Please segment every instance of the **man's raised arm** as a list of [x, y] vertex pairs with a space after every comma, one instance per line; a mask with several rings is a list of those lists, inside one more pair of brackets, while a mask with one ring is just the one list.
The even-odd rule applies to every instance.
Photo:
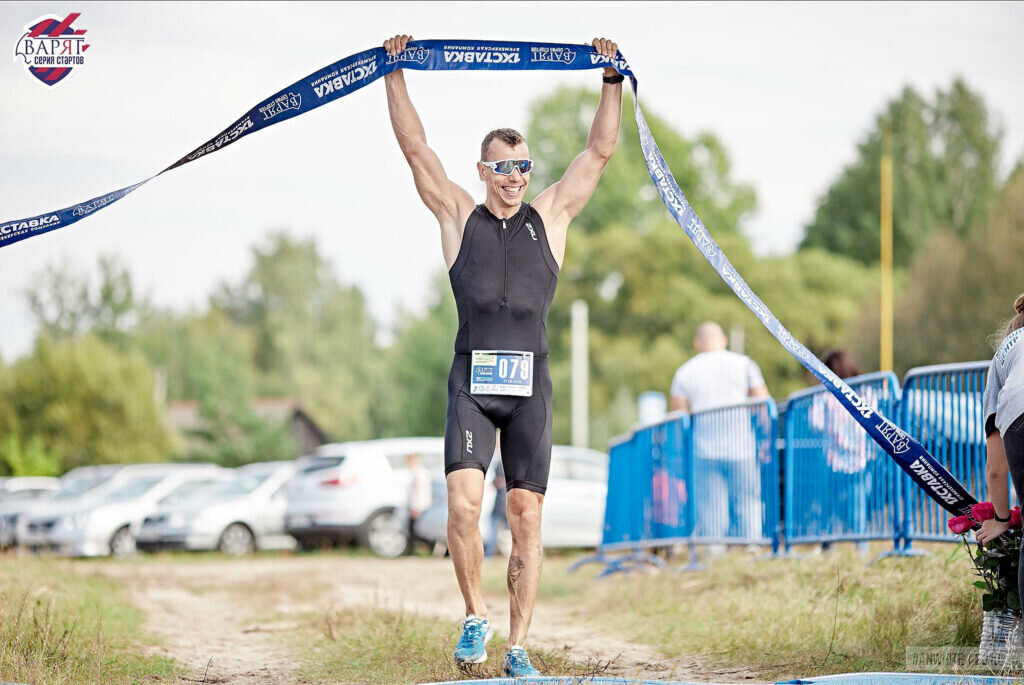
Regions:
[[[455, 255], [461, 238], [461, 228], [457, 225], [461, 216], [472, 209], [473, 201], [466, 191], [449, 180], [437, 155], [427, 144], [424, 128], [408, 94], [403, 70], [399, 69], [385, 76], [385, 80], [390, 118], [399, 145], [412, 171], [416, 188], [421, 199], [441, 224], [443, 247], [447, 261], [451, 239], [455, 240]], [[384, 50], [391, 56], [400, 54], [413, 37], [405, 35], [399, 35], [384, 42]], [[453, 231], [458, 235], [449, 235]]]
[[[570, 164], [560, 181], [543, 191], [533, 203], [552, 226], [547, 228], [549, 240], [556, 259], [560, 264], [565, 246], [565, 233], [569, 223], [583, 208], [596, 188], [603, 169], [613, 154], [618, 136], [621, 112], [622, 82], [611, 84], [603, 83], [598, 108], [588, 136], [586, 147]], [[592, 45], [598, 53], [613, 60], [618, 50], [617, 43], [602, 38], [593, 40]], [[607, 77], [613, 77], [618, 73], [613, 67], [606, 67], [603, 75]]]

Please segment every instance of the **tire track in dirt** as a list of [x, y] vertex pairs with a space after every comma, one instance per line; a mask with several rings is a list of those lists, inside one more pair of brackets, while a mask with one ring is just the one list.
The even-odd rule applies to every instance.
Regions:
[[[148, 650], [174, 659], [186, 667], [186, 679], [197, 682], [263, 685], [309, 682], [299, 676], [302, 660], [291, 645], [290, 633], [312, 614], [345, 608], [401, 610], [452, 622], [453, 636], [457, 634], [464, 609], [449, 559], [415, 557], [390, 560], [354, 556], [314, 555], [294, 557], [196, 560], [150, 559], [134, 563], [104, 562], [82, 564], [82, 573], [97, 573], [120, 580], [128, 587], [133, 602], [146, 614], [144, 630], [159, 639], [161, 644]], [[550, 650], [566, 650], [574, 661], [591, 664], [614, 661], [601, 675], [649, 680], [752, 682], [759, 674], [745, 669], [709, 669], [697, 657], [666, 658], [650, 646], [632, 641], [611, 628], [588, 620], [584, 604], [540, 599], [531, 625], [530, 644]], [[509, 611], [506, 592], [484, 592], [493, 626], [501, 633], [507, 633]], [[499, 560], [487, 560], [489, 564], [505, 565]], [[581, 577], [580, 583], [595, 582]]]

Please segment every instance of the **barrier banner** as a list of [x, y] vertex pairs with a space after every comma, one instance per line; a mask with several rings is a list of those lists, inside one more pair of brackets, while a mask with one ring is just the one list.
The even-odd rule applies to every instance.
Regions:
[[638, 81], [620, 52], [613, 60], [599, 54], [589, 45], [467, 40], [424, 40], [410, 42], [403, 53], [389, 57], [381, 46], [358, 53], [331, 64], [268, 97], [209, 140], [153, 176], [138, 183], [68, 207], [29, 218], [0, 223], [0, 247], [71, 225], [113, 204], [157, 176], [221, 150], [247, 136], [348, 95], [397, 69], [430, 70], [580, 70], [611, 67], [629, 78], [634, 94], [634, 112], [645, 160], [652, 179], [670, 214], [727, 284], [778, 341], [818, 379], [871, 436], [929, 496], [954, 515], [966, 514], [976, 501], [964, 487], [916, 441], [863, 400], [787, 331], [736, 271], [689, 204], [663, 158], [645, 120], [637, 97]]

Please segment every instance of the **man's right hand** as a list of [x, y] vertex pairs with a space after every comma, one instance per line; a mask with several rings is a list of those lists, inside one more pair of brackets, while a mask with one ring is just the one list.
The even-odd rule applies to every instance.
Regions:
[[403, 52], [406, 48], [407, 43], [413, 39], [412, 36], [401, 34], [385, 40], [383, 46], [386, 52], [390, 56], [395, 56]]

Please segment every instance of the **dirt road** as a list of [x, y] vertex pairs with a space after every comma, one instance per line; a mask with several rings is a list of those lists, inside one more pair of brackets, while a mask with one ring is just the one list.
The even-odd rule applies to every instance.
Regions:
[[[84, 564], [81, 571], [115, 578], [126, 584], [133, 602], [146, 614], [145, 630], [161, 642], [150, 650], [173, 658], [187, 667], [186, 679], [197, 682], [265, 685], [305, 682], [299, 675], [301, 659], [288, 635], [313, 613], [352, 607], [400, 609], [452, 621], [453, 633], [464, 610], [449, 560], [419, 557], [388, 560], [352, 556], [312, 555], [238, 560], [207, 558], [194, 561], [171, 558], [139, 561], [135, 563], [105, 562]], [[665, 659], [649, 646], [631, 641], [611, 627], [588, 622], [583, 609], [560, 602], [540, 602], [536, 610], [531, 630], [531, 644], [553, 648], [568, 647], [576, 661], [617, 659], [602, 675], [663, 680], [751, 682], [758, 674], [744, 671], [719, 671], [703, 668], [698, 658]], [[492, 621], [497, 626], [508, 626], [507, 597], [495, 592], [486, 594]], [[582, 578], [580, 582], [601, 582]]]

